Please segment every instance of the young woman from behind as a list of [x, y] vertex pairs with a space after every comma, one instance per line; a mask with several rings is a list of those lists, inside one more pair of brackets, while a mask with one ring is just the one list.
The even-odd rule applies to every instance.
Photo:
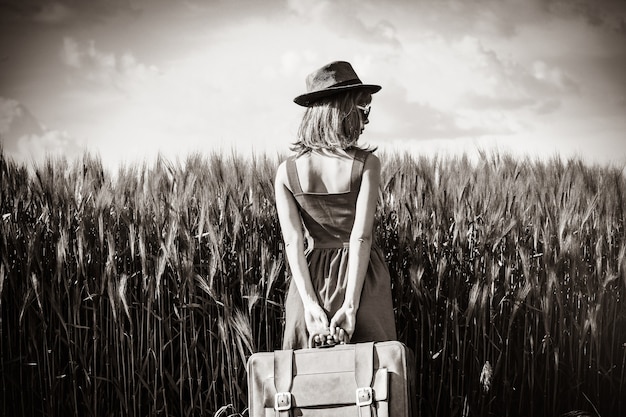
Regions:
[[379, 85], [363, 84], [348, 61], [335, 61], [317, 70], [306, 77], [307, 91], [293, 100], [306, 108], [298, 133], [298, 138], [291, 148], [295, 153], [279, 165], [275, 180], [276, 205], [285, 245], [285, 250], [291, 273], [291, 281], [285, 304], [285, 327], [282, 349], [306, 348], [312, 335], [316, 341], [328, 335], [337, 343], [396, 340], [396, 334], [391, 292], [390, 276], [382, 252], [374, 241], [373, 228], [380, 181], [380, 162], [370, 149], [359, 145], [358, 141], [367, 124], [373, 95], [381, 89]]

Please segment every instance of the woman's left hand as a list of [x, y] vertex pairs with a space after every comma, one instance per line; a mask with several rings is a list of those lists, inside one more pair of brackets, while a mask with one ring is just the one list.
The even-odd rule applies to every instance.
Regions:
[[[356, 323], [356, 309], [348, 306], [342, 306], [334, 315], [331, 320], [330, 327], [331, 335], [335, 336], [340, 342], [349, 343], [350, 340], [354, 332]], [[335, 335], [337, 327], [343, 330], [343, 335], [340, 333]], [[342, 337], [345, 340], [341, 340]]]

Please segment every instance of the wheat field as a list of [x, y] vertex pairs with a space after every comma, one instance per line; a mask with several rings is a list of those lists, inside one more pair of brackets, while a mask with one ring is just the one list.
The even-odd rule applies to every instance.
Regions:
[[[33, 168], [17, 164], [0, 151], [0, 413], [4, 416], [181, 416], [246, 415], [246, 361], [251, 353], [280, 347], [283, 319], [282, 303], [289, 280], [274, 206], [272, 179], [280, 156], [193, 155], [180, 164], [160, 158], [152, 165], [135, 165], [107, 173], [98, 157], [87, 155], [73, 164], [59, 158]], [[507, 155], [483, 154], [478, 162], [444, 156], [416, 158], [406, 154], [383, 154], [383, 179], [376, 223], [376, 239], [383, 249], [391, 271], [398, 337], [416, 353], [418, 404], [422, 416], [559, 416], [579, 410], [606, 417], [626, 414], [626, 225], [626, 181], [620, 169], [586, 165], [577, 160], [521, 161]]]

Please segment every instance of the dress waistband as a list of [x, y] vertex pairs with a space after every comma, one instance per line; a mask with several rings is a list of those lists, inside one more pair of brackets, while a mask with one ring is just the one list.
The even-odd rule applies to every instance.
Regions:
[[350, 245], [349, 242], [317, 242], [313, 241], [312, 243], [311, 241], [311, 249], [336, 249], [349, 248]]

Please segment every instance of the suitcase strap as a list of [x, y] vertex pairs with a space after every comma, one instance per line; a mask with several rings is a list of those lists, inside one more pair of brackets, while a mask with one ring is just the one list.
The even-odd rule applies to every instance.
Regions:
[[276, 417], [290, 417], [292, 404], [291, 397], [291, 391], [293, 372], [293, 350], [279, 350], [274, 352], [274, 380], [276, 392], [274, 407]]
[[374, 371], [374, 342], [360, 343], [355, 345], [355, 378], [357, 387], [356, 394], [356, 403], [358, 411], [358, 417], [376, 417], [376, 411], [373, 402], [373, 395], [372, 386]]

